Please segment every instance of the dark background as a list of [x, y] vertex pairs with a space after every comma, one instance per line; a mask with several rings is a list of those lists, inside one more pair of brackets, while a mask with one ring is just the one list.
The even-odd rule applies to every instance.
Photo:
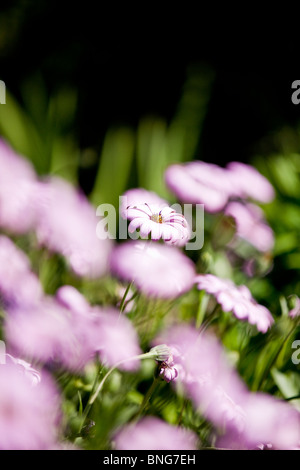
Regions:
[[63, 84], [74, 86], [78, 89], [79, 101], [74, 123], [81, 148], [100, 147], [106, 131], [111, 125], [125, 124], [136, 126], [141, 116], [158, 115], [170, 121], [174, 113], [186, 78], [187, 68], [192, 64], [203, 64], [213, 70], [215, 77], [196, 158], [223, 164], [231, 160], [248, 161], [256, 151], [276, 152], [273, 141], [265, 143], [267, 136], [277, 132], [283, 126], [296, 125], [300, 115], [300, 108], [291, 103], [291, 83], [300, 77], [298, 70], [297, 45], [292, 31], [287, 35], [271, 33], [265, 30], [260, 36], [255, 25], [251, 24], [248, 32], [243, 31], [243, 22], [239, 31], [232, 32], [231, 26], [224, 22], [223, 28], [214, 24], [214, 16], [208, 17], [209, 27], [205, 29], [207, 17], [192, 9], [185, 13], [178, 10], [176, 22], [172, 19], [171, 10], [163, 17], [159, 8], [146, 3], [142, 10], [138, 6], [131, 11], [126, 7], [120, 10], [118, 4], [113, 5], [110, 12], [104, 11], [102, 3], [88, 2], [78, 3], [17, 0], [1, 2], [0, 64], [1, 78], [13, 94], [19, 98], [21, 82], [37, 70], [41, 73], [50, 93]]

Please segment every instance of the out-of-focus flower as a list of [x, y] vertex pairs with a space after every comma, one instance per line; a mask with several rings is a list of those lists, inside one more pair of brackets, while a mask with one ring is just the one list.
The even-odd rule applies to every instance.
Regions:
[[174, 385], [181, 385], [198, 410], [208, 419], [222, 429], [244, 429], [244, 412], [242, 408], [244, 396], [247, 391], [245, 386], [230, 365], [219, 342], [213, 336], [202, 333], [189, 325], [172, 327], [155, 338], [155, 343], [165, 342], [172, 350], [173, 367], [177, 370], [178, 374], [173, 380]]
[[58, 432], [58, 426], [60, 418], [60, 400], [56, 389], [49, 377], [44, 374], [41, 381], [33, 387], [30, 381], [24, 374], [20, 374], [19, 370], [13, 365], [0, 365], [0, 449], [5, 450], [46, 450], [52, 448], [57, 440]]
[[39, 202], [38, 207], [38, 217], [36, 229], [37, 237], [40, 244], [45, 246], [51, 251], [59, 253], [65, 257], [69, 263], [73, 271], [79, 276], [91, 278], [101, 276], [106, 272], [108, 259], [112, 243], [110, 239], [103, 233], [103, 239], [100, 239], [98, 232], [96, 212], [85, 196], [64, 180], [57, 178], [53, 178], [46, 181], [38, 183], [36, 193]]
[[180, 427], [171, 425], [158, 418], [149, 416], [144, 418], [135, 425], [127, 425], [117, 433], [114, 439], [116, 449], [119, 450], [197, 450], [197, 437], [193, 432]]
[[132, 233], [138, 228], [142, 238], [146, 238], [151, 233], [151, 240], [156, 240], [163, 239], [166, 243], [183, 246], [187, 243], [191, 235], [191, 231], [187, 221], [184, 216], [170, 207], [154, 204], [143, 203], [138, 205], [130, 206], [129, 207], [132, 219], [128, 228], [129, 232]]
[[252, 448], [259, 443], [267, 444], [271, 443], [275, 449], [284, 450], [288, 450], [297, 446], [300, 440], [300, 413], [289, 404], [273, 396], [262, 393], [249, 393], [248, 398], [244, 404], [244, 408], [246, 415], [246, 427], [244, 431], [247, 446]]
[[140, 363], [136, 360], [130, 360], [130, 358], [141, 353], [137, 334], [131, 322], [123, 315], [118, 310], [111, 307], [107, 308], [92, 307], [80, 293], [73, 286], [63, 286], [56, 292], [56, 297], [60, 303], [66, 307], [72, 312], [73, 317], [72, 324], [73, 332], [76, 326], [75, 334], [80, 340], [81, 345], [87, 350], [86, 358], [91, 357], [98, 352], [101, 359], [107, 366], [112, 367], [120, 361], [127, 361], [120, 365], [120, 369], [129, 370], [135, 370]]
[[199, 412], [213, 423], [220, 436], [217, 446], [239, 449], [239, 448], [254, 449], [263, 444], [268, 444], [277, 449], [292, 449], [298, 447], [300, 439], [300, 412], [284, 401], [265, 393], [249, 391], [244, 383], [227, 359], [223, 348], [216, 338], [206, 333], [201, 333], [193, 327], [180, 325], [161, 333], [155, 342], [159, 343], [163, 340], [170, 348], [174, 347], [177, 353], [174, 357], [174, 363], [178, 370], [178, 376], [174, 381], [174, 385], [180, 384]]
[[223, 210], [228, 202], [232, 199], [240, 199], [244, 200], [252, 199], [259, 202], [270, 202], [274, 197], [274, 190], [269, 181], [252, 166], [238, 162], [230, 162], [225, 169], [217, 165], [201, 161], [193, 161], [182, 165], [176, 164], [169, 166], [166, 171], [165, 176], [166, 183], [169, 188], [182, 202], [204, 204], [206, 211], [213, 213]]
[[63, 306], [67, 308], [72, 311], [72, 312], [83, 316], [87, 314], [93, 310], [90, 305], [86, 299], [74, 286], [68, 285], [62, 285], [57, 291], [55, 296], [57, 301]]
[[291, 450], [297, 450], [300, 438], [300, 413], [288, 403], [274, 396], [259, 392], [255, 393], [249, 392], [244, 398], [243, 407], [245, 415], [244, 426], [240, 433], [235, 430], [232, 430], [218, 439], [217, 446], [230, 449], [246, 449], [254, 450], [258, 449]]
[[136, 211], [132, 210], [132, 206], [135, 206], [146, 203], [150, 205], [155, 204], [153, 205], [158, 205], [162, 208], [163, 207], [168, 206], [168, 202], [158, 196], [155, 192], [149, 191], [143, 188], [135, 188], [127, 191], [121, 196], [121, 200], [120, 213], [123, 218], [131, 220], [132, 218], [136, 217]]
[[36, 220], [35, 203], [35, 183], [37, 179], [33, 166], [29, 162], [19, 155], [2, 139], [0, 139], [0, 166], [1, 170], [0, 175], [0, 227], [14, 234], [21, 234], [25, 233], [33, 228]]
[[142, 353], [139, 345], [137, 333], [129, 319], [120, 313], [117, 309], [111, 308], [106, 309], [96, 309], [94, 318], [97, 326], [95, 330], [96, 334], [94, 338], [94, 348], [98, 351], [102, 362], [109, 367], [112, 367], [120, 361], [127, 361], [120, 365], [119, 368], [125, 370], [136, 370], [139, 366], [139, 360], [135, 359], [130, 359]]
[[105, 365], [111, 367], [120, 361], [127, 360], [120, 368], [126, 370], [135, 370], [139, 364], [138, 360], [130, 359], [141, 353], [136, 332], [131, 322], [116, 309], [93, 307], [85, 299], [73, 286], [62, 286], [57, 292], [56, 297], [46, 297], [27, 308], [20, 306], [13, 306], [7, 309], [5, 323], [5, 335], [10, 348], [27, 359], [34, 359], [44, 363], [66, 368], [72, 371], [80, 371], [98, 354]]
[[267, 203], [272, 201], [275, 195], [273, 187], [269, 181], [254, 167], [250, 165], [240, 162], [231, 162], [227, 164], [227, 168], [231, 174], [230, 178], [235, 187], [237, 192], [241, 198], [246, 199], [250, 198], [258, 202]]
[[230, 196], [235, 189], [230, 183], [226, 170], [216, 165], [207, 163], [200, 161], [195, 161], [183, 165], [175, 164], [168, 167], [165, 173], [165, 177], [166, 183], [169, 188], [178, 198], [181, 202], [199, 204], [204, 204], [206, 211], [214, 213], [222, 210], [225, 206]]
[[272, 230], [266, 222], [264, 218], [263, 211], [257, 206], [253, 204], [243, 204], [239, 202], [230, 202], [225, 209], [225, 214], [234, 218], [236, 225], [237, 235], [241, 238], [247, 241], [259, 251], [264, 252], [270, 251], [274, 245], [274, 235]]
[[245, 285], [237, 286], [229, 279], [221, 279], [211, 274], [205, 274], [196, 276], [196, 281], [198, 288], [212, 294], [225, 312], [232, 311], [237, 318], [241, 320], [246, 320], [251, 324], [256, 325], [257, 329], [263, 333], [264, 333], [270, 328], [274, 321], [273, 317], [267, 308], [257, 303], [253, 298], [248, 288]]
[[26, 305], [34, 302], [43, 296], [42, 287], [38, 278], [31, 270], [29, 260], [24, 252], [15, 245], [13, 241], [4, 235], [0, 235], [0, 294], [5, 303], [10, 303]]
[[43, 299], [27, 307], [18, 306], [7, 309], [5, 323], [5, 332], [8, 343], [13, 350], [25, 357], [31, 360], [33, 358], [43, 363], [54, 363], [72, 370], [79, 370], [83, 368], [89, 360], [93, 358], [95, 351], [91, 338], [94, 333], [94, 326], [89, 318], [83, 315], [81, 316], [59, 304], [55, 298], [45, 297]]
[[41, 376], [40, 372], [32, 367], [31, 364], [26, 361], [22, 360], [24, 359], [17, 358], [8, 353], [6, 354], [5, 355], [5, 364], [9, 364], [13, 365], [23, 374], [29, 379], [32, 385], [37, 385], [41, 380]]
[[133, 280], [139, 290], [148, 296], [162, 298], [174, 298], [189, 290], [193, 285], [195, 273], [195, 268], [193, 262], [175, 247], [140, 240], [135, 242], [131, 241], [126, 242], [115, 247], [112, 253], [110, 266], [112, 273], [122, 279], [131, 282]]

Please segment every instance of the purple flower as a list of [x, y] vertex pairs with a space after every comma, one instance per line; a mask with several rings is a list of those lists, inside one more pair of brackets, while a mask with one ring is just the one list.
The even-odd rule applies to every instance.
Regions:
[[207, 274], [205, 275], [198, 275], [196, 278], [196, 282], [200, 290], [204, 290], [208, 293], [212, 294], [221, 306], [224, 312], [232, 311], [237, 318], [241, 320], [246, 320], [251, 324], [255, 324], [258, 330], [264, 333], [269, 329], [274, 321], [271, 314], [267, 308], [257, 303], [253, 298], [249, 289], [245, 286], [236, 286], [231, 280], [225, 279], [221, 279], [211, 274]]
[[0, 365], [0, 449], [5, 450], [45, 450], [50, 449], [55, 445], [58, 435], [58, 426], [60, 419], [60, 401], [57, 391], [49, 377], [43, 374], [41, 381], [37, 385], [33, 386], [30, 380], [13, 365], [12, 364]]
[[103, 362], [110, 367], [114, 365], [121, 360], [128, 359], [126, 363], [120, 367], [127, 370], [135, 370], [139, 363], [135, 360], [130, 361], [130, 358], [141, 353], [137, 335], [130, 321], [119, 313], [116, 309], [92, 307], [78, 291], [73, 286], [63, 286], [58, 291], [55, 298], [45, 296], [42, 300], [31, 305], [27, 308], [20, 306], [14, 306], [7, 309], [5, 323], [5, 335], [10, 347], [17, 353], [30, 360], [34, 358], [44, 364], [50, 363], [76, 372], [81, 370], [99, 354]]
[[36, 220], [35, 201], [35, 184], [37, 178], [33, 167], [29, 162], [19, 155], [2, 139], [0, 139], [0, 166], [1, 170], [0, 175], [0, 226], [12, 233], [17, 234], [21, 234], [25, 233], [33, 228]]
[[111, 269], [112, 273], [122, 279], [131, 282], [133, 280], [139, 290], [148, 296], [162, 298], [174, 298], [189, 290], [192, 286], [194, 281], [195, 271], [194, 265], [191, 260], [182, 253], [175, 247], [140, 240], [135, 242], [131, 241], [126, 242], [115, 247], [111, 257]]
[[191, 230], [185, 218], [182, 214], [178, 213], [170, 207], [162, 205], [145, 203], [128, 207], [132, 219], [127, 230], [132, 233], [137, 229], [139, 229], [141, 237], [144, 238], [151, 234], [151, 239], [156, 240], [163, 239], [166, 243], [183, 246], [187, 243], [191, 235]]
[[160, 372], [159, 372], [162, 378], [167, 382], [174, 380], [178, 377], [178, 371], [176, 367], [176, 363], [174, 362], [174, 358], [172, 352], [172, 348], [170, 348], [170, 352], [168, 357], [166, 359], [161, 362], [160, 367]]
[[220, 438], [217, 443], [217, 446], [233, 449], [265, 449], [263, 448], [278, 450], [297, 450], [300, 440], [300, 413], [288, 403], [276, 397], [260, 392], [255, 393], [250, 392], [244, 397], [243, 408], [245, 415], [244, 425], [243, 429], [239, 432], [232, 430]]
[[143, 188], [135, 188], [127, 191], [122, 195], [121, 200], [120, 213], [123, 218], [131, 220], [132, 218], [136, 217], [136, 211], [132, 211], [132, 206], [136, 206], [138, 205], [148, 203], [146, 204], [152, 205], [152, 204], [161, 206], [161, 208], [168, 205], [167, 201], [166, 201], [160, 197], [155, 193], [147, 190]]
[[253, 204], [243, 204], [239, 202], [230, 202], [225, 209], [225, 214], [233, 217], [236, 223], [237, 236], [247, 241], [257, 249], [262, 252], [266, 252], [272, 249], [274, 245], [274, 238], [273, 231], [266, 222], [263, 215], [263, 211], [257, 206]]
[[30, 269], [30, 263], [25, 253], [14, 244], [14, 242], [4, 235], [0, 235], [0, 292], [3, 300], [7, 303], [26, 304], [30, 304], [43, 296], [42, 287], [38, 278]]
[[41, 380], [41, 373], [37, 370], [32, 367], [31, 364], [24, 360], [13, 356], [10, 354], [6, 353], [5, 356], [5, 364], [10, 364], [14, 366], [19, 372], [25, 376], [30, 380], [32, 385], [37, 385]]
[[37, 187], [37, 196], [39, 200], [38, 209], [38, 218], [36, 230], [38, 240], [40, 244], [45, 246], [50, 250], [61, 254], [66, 258], [72, 270], [79, 276], [94, 278], [106, 273], [108, 257], [111, 249], [111, 241], [103, 235], [103, 239], [99, 239], [96, 232], [98, 221], [96, 215], [96, 211], [83, 194], [78, 191], [65, 181], [56, 177], [45, 182], [40, 182]]
[[206, 211], [213, 213], [222, 211], [231, 199], [253, 199], [260, 202], [270, 202], [274, 197], [274, 191], [272, 186], [266, 178], [262, 175], [252, 166], [237, 162], [230, 162], [225, 169], [217, 165], [201, 161], [193, 161], [182, 165], [176, 164], [169, 166], [166, 171], [165, 176], [166, 183], [170, 190], [183, 202], [198, 204], [204, 204]]
[[246, 415], [246, 426], [244, 431], [245, 439], [247, 446], [251, 448], [260, 443], [264, 444], [271, 443], [274, 448], [281, 450], [288, 450], [297, 446], [300, 440], [300, 413], [289, 404], [273, 396], [262, 393], [249, 393], [248, 398], [244, 404], [244, 408]]
[[85, 348], [90, 349], [90, 357], [97, 352], [101, 359], [107, 366], [112, 367], [119, 361], [129, 359], [119, 367], [125, 370], [135, 370], [140, 363], [136, 360], [130, 360], [130, 358], [141, 353], [137, 334], [131, 322], [127, 318], [120, 314], [119, 310], [110, 307], [106, 308], [92, 307], [80, 293], [73, 286], [63, 286], [56, 292], [56, 297], [60, 303], [71, 311], [78, 327], [76, 328], [78, 336], [84, 332], [86, 336], [84, 340]]
[[187, 203], [204, 204], [206, 210], [213, 213], [220, 211], [225, 207], [229, 197], [234, 189], [228, 181], [226, 170], [214, 165], [199, 161], [187, 163], [183, 165], [175, 164], [168, 167], [165, 173], [165, 178], [168, 188], [177, 196], [180, 201]]
[[17, 306], [8, 308], [6, 312], [5, 327], [6, 338], [11, 348], [17, 353], [30, 360], [34, 359], [44, 363], [54, 363], [72, 370], [80, 370], [95, 356], [95, 349], [91, 339], [95, 333], [92, 321], [88, 316], [79, 314], [63, 306], [54, 298], [48, 297], [44, 297], [43, 299], [27, 307]]
[[107, 367], [112, 367], [118, 363], [119, 361], [126, 360], [125, 364], [120, 365], [120, 369], [127, 370], [136, 370], [139, 366], [139, 361], [135, 359], [130, 359], [142, 353], [139, 344], [137, 334], [130, 320], [114, 308], [108, 308], [106, 309], [96, 309], [94, 318], [96, 325], [94, 339], [93, 341], [95, 350], [99, 352], [100, 359]]
[[247, 391], [245, 386], [229, 364], [222, 348], [218, 341], [213, 336], [202, 333], [192, 327], [185, 325], [171, 328], [160, 334], [155, 343], [165, 342], [173, 350], [173, 366], [178, 372], [177, 376], [173, 381], [175, 388], [179, 383], [201, 414], [222, 429], [243, 429], [245, 416], [242, 407], [244, 396]]
[[273, 187], [270, 183], [257, 169], [250, 165], [245, 164], [240, 162], [231, 162], [227, 164], [227, 168], [231, 174], [231, 179], [238, 193], [241, 198], [246, 199], [250, 198], [263, 203], [267, 203], [273, 200], [275, 195]]
[[158, 418], [149, 416], [144, 418], [135, 425], [127, 425], [117, 433], [114, 440], [116, 449], [119, 450], [197, 450], [197, 437], [193, 432], [180, 427], [171, 425]]
[[287, 449], [296, 448], [300, 439], [300, 413], [286, 402], [265, 393], [258, 393], [250, 392], [242, 380], [228, 361], [223, 348], [216, 338], [206, 333], [201, 333], [193, 327], [180, 325], [161, 333], [154, 343], [160, 344], [163, 340], [169, 348], [174, 348], [173, 359], [179, 375], [173, 382], [175, 386], [179, 383], [193, 403], [198, 412], [214, 424], [217, 433], [221, 436], [216, 444], [220, 447], [254, 449], [263, 444], [269, 444], [278, 449]]

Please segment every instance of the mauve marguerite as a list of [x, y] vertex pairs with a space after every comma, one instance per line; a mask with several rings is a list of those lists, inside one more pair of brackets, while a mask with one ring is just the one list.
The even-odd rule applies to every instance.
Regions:
[[36, 221], [35, 186], [37, 180], [37, 176], [32, 164], [22, 156], [16, 153], [5, 140], [0, 139], [0, 165], [1, 169], [0, 176], [0, 204], [1, 208], [0, 215], [0, 227], [14, 234], [23, 234], [33, 229]]
[[248, 288], [245, 285], [237, 286], [229, 279], [221, 279], [214, 275], [210, 274], [203, 274], [201, 275], [197, 275], [195, 280], [199, 290], [204, 290], [208, 293], [213, 295], [218, 303], [220, 304], [224, 312], [232, 311], [236, 318], [247, 321], [251, 324], [256, 325], [257, 329], [263, 333], [265, 333], [270, 328], [274, 321], [273, 317], [267, 308], [257, 303], [253, 298]]
[[259, 202], [266, 203], [271, 202], [274, 198], [275, 194], [274, 189], [270, 182], [254, 167], [250, 165], [240, 162], [234, 161], [227, 164], [226, 168], [230, 173], [231, 180], [239, 196], [243, 199], [247, 199], [249, 198]]
[[184, 246], [190, 238], [191, 232], [189, 225], [183, 214], [177, 212], [172, 208], [168, 206], [163, 206], [156, 204], [143, 203], [138, 205], [129, 206], [128, 210], [130, 210], [132, 220], [131, 221], [128, 228], [129, 232], [132, 233], [139, 228], [139, 233], [142, 238], [147, 238], [150, 233], [152, 241], [162, 239], [167, 243], [179, 246]]
[[39, 279], [35, 273], [31, 270], [30, 261], [25, 252], [24, 252], [9, 238], [4, 235], [0, 235], [0, 292], [2, 300], [5, 304], [19, 304], [24, 305], [30, 304], [41, 298], [43, 294], [42, 286]]
[[[196, 204], [204, 204], [205, 210], [214, 213], [222, 210], [225, 206], [228, 200], [232, 187], [228, 186], [225, 170], [217, 166], [203, 162], [199, 161], [183, 164], [174, 164], [169, 166], [165, 173], [165, 179], [168, 187], [178, 198], [182, 202]], [[219, 177], [221, 172], [224, 178]]]
[[224, 350], [218, 340], [210, 334], [203, 332], [199, 335], [199, 330], [189, 325], [177, 325], [162, 331], [155, 340], [155, 343], [165, 342], [172, 352], [172, 367], [177, 372], [172, 381], [175, 387], [179, 386], [192, 401], [198, 411], [217, 426], [223, 429], [243, 429], [244, 421], [244, 413], [242, 409], [243, 398], [247, 390], [245, 386], [227, 360]]
[[52, 379], [44, 373], [39, 383], [32, 385], [31, 380], [16, 367], [15, 364], [0, 365], [0, 450], [49, 450], [56, 446], [59, 433], [59, 426], [61, 418], [60, 399], [58, 392]]
[[110, 265], [112, 274], [123, 280], [130, 282], [134, 282], [138, 289], [146, 295], [151, 297], [171, 299], [177, 297], [186, 292], [192, 287], [194, 281], [195, 271], [194, 263], [176, 247], [147, 241], [137, 240], [139, 241], [127, 241], [115, 247], [112, 253]]
[[123, 218], [130, 220], [136, 216], [136, 212], [131, 210], [132, 206], [134, 206], [146, 203], [152, 205], [152, 204], [161, 206], [162, 207], [168, 206], [168, 202], [152, 191], [147, 190], [143, 188], [134, 188], [126, 191], [121, 197], [120, 213]]
[[108, 257], [112, 246], [112, 241], [103, 232], [103, 237], [100, 238], [96, 231], [100, 229], [96, 215], [96, 211], [84, 194], [78, 190], [65, 180], [58, 178], [50, 178], [41, 182], [36, 185], [36, 196], [38, 200], [37, 208], [38, 216], [36, 227], [36, 232], [38, 241], [42, 246], [46, 246], [50, 251], [58, 253], [65, 257], [73, 271], [79, 276], [90, 278], [100, 277], [106, 273]]
[[274, 235], [272, 230], [265, 220], [263, 212], [257, 205], [250, 203], [244, 204], [237, 201], [232, 201], [226, 207], [224, 213], [229, 216], [233, 217], [236, 223], [236, 235], [245, 240], [256, 248], [259, 252], [266, 252], [272, 250], [274, 243]]

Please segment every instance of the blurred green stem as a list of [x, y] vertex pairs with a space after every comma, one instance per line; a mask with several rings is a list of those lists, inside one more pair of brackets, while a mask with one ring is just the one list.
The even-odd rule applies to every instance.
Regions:
[[259, 383], [257, 389], [259, 390], [262, 386], [264, 382], [268, 376], [273, 366], [276, 362], [284, 346], [294, 331], [297, 325], [298, 324], [294, 325], [293, 326], [284, 339], [284, 340], [276, 352], [276, 353], [270, 362], [267, 366]]
[[93, 386], [89, 400], [84, 411], [80, 426], [79, 433], [80, 433], [84, 425], [86, 419], [89, 413], [92, 406], [102, 389], [105, 382], [112, 372], [121, 365], [129, 361], [148, 358], [155, 358], [157, 354], [149, 350], [149, 352], [138, 355], [122, 360], [118, 362], [112, 367], [108, 371], [103, 378], [95, 391], [98, 376], [101, 372], [102, 368], [96, 375], [95, 381]]
[[144, 396], [143, 400], [137, 413], [136, 414], [133, 419], [136, 420], [140, 419], [139, 418], [143, 413], [148, 404], [151, 397], [160, 379], [159, 370], [153, 381], [150, 387], [147, 392]]
[[133, 284], [133, 281], [131, 281], [128, 285], [123, 296], [120, 306], [120, 314], [122, 314], [124, 310], [125, 306], [125, 302], [129, 291]]

